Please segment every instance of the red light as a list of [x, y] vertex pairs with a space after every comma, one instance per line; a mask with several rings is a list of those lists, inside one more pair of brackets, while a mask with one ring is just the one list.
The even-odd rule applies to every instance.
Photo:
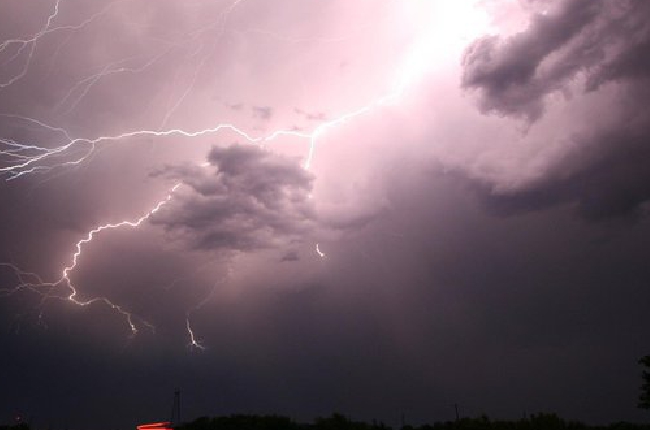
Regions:
[[137, 426], [137, 430], [173, 430], [173, 429], [170, 422], [154, 422], [156, 423], [151, 423], [139, 425]]

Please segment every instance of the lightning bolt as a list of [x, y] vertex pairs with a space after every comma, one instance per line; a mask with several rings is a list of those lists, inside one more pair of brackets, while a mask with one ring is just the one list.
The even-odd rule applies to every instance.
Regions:
[[[56, 167], [62, 167], [79, 164], [88, 158], [93, 152], [96, 146], [102, 143], [119, 141], [131, 138], [144, 137], [160, 137], [179, 136], [189, 138], [218, 133], [227, 130], [235, 133], [250, 143], [263, 143], [271, 141], [283, 136], [291, 136], [301, 138], [312, 138], [311, 134], [293, 130], [278, 130], [266, 135], [258, 136], [253, 136], [241, 129], [230, 123], [219, 124], [214, 127], [195, 131], [188, 131], [180, 129], [171, 129], [162, 131], [150, 130], [140, 130], [122, 133], [116, 135], [102, 136], [91, 139], [87, 138], [71, 138], [67, 131], [61, 128], [48, 125], [36, 119], [14, 115], [0, 114], [0, 117], [13, 118], [26, 121], [51, 131], [61, 133], [69, 140], [64, 144], [52, 149], [36, 146], [32, 147], [39, 153], [32, 156], [24, 155], [16, 163], [0, 168], [0, 174], [5, 174], [10, 181], [24, 175], [45, 170], [49, 171]], [[69, 152], [74, 148], [81, 145], [86, 146], [87, 150], [83, 155], [54, 166], [50, 166], [39, 164]], [[9, 155], [6, 150], [0, 150], [0, 155]], [[15, 143], [8, 142], [12, 145], [10, 151], [15, 151]]]
[[98, 83], [101, 79], [113, 74], [122, 73], [138, 73], [143, 71], [150, 67], [171, 50], [168, 48], [156, 55], [140, 67], [129, 67], [122, 65], [135, 57], [130, 57], [108, 64], [99, 72], [85, 78], [76, 83], [67, 93], [60, 102], [58, 106], [63, 106], [71, 99], [76, 90], [81, 88], [79, 95], [71, 102], [64, 114], [68, 114], [74, 110], [82, 99], [88, 94], [94, 85]]
[[23, 39], [10, 39], [0, 43], [0, 55], [13, 45], [17, 45], [18, 49], [3, 65], [9, 64], [13, 62], [22, 54], [25, 49], [28, 49], [27, 57], [19, 72], [4, 82], [0, 82], [0, 90], [10, 86], [20, 80], [27, 74], [35, 52], [37, 43], [40, 39], [49, 34], [66, 30], [71, 31], [80, 30], [94, 22], [95, 20], [104, 15], [114, 6], [119, 3], [122, 3], [127, 0], [114, 1], [100, 11], [92, 15], [80, 23], [75, 25], [71, 25], [52, 27], [52, 23], [59, 14], [60, 0], [56, 0], [52, 11], [43, 27], [31, 37]]
[[[78, 241], [75, 246], [75, 251], [72, 255], [71, 264], [63, 269], [61, 278], [53, 282], [44, 282], [39, 275], [23, 271], [15, 265], [8, 263], [1, 263], [0, 267], [7, 267], [13, 270], [19, 281], [18, 287], [0, 290], [5, 294], [12, 294], [23, 289], [28, 289], [42, 296], [41, 305], [49, 298], [55, 298], [69, 301], [75, 305], [84, 307], [97, 303], [102, 303], [122, 315], [128, 324], [132, 335], [136, 335], [138, 330], [134, 322], [134, 315], [127, 311], [121, 306], [104, 297], [98, 297], [86, 300], [77, 299], [78, 292], [70, 278], [71, 274], [77, 266], [81, 257], [84, 246], [92, 242], [95, 237], [103, 231], [125, 227], [136, 228], [146, 221], [171, 200], [174, 192], [182, 185], [177, 183], [170, 191], [166, 198], [160, 201], [149, 211], [134, 221], [127, 220], [116, 223], [108, 223], [97, 227], [87, 233], [86, 237]], [[57, 296], [50, 294], [51, 290], [60, 287], [66, 288], [71, 292], [66, 296]], [[153, 330], [153, 326], [143, 319], [139, 318], [145, 326]], [[26, 276], [32, 278], [37, 282], [29, 282], [25, 280]], [[43, 293], [43, 289], [48, 290]]]
[[193, 348], [203, 351], [205, 350], [205, 346], [201, 343], [195, 335], [190, 323], [189, 314], [186, 318], [186, 329], [190, 338], [190, 347]]
[[19, 45], [17, 52], [3, 65], [13, 62], [13, 61], [22, 54], [23, 50], [29, 47], [27, 58], [23, 66], [19, 72], [5, 82], [0, 82], [0, 90], [9, 86], [21, 79], [26, 75], [32, 60], [36, 47], [37, 41], [47, 33], [53, 31], [50, 27], [53, 21], [59, 13], [59, 6], [60, 0], [56, 0], [53, 11], [49, 16], [44, 26], [34, 36], [29, 39], [14, 39], [8, 40], [0, 44], [0, 53], [4, 52], [9, 47], [15, 44]]
[[[237, 134], [250, 143], [265, 143], [284, 136], [288, 136], [305, 139], [309, 142], [307, 155], [304, 162], [304, 169], [310, 169], [315, 153], [317, 142], [328, 130], [339, 127], [356, 118], [374, 111], [381, 107], [395, 103], [426, 66], [424, 61], [430, 52], [426, 43], [427, 34], [411, 48], [392, 88], [389, 92], [355, 109], [320, 124], [309, 133], [292, 129], [280, 129], [263, 136], [254, 136], [231, 123], [222, 123], [210, 128], [194, 131], [178, 129], [158, 130], [137, 130], [110, 136], [102, 136], [94, 138], [72, 138], [64, 129], [46, 124], [37, 119], [2, 113], [0, 117], [19, 119], [41, 127], [50, 131], [62, 133], [69, 141], [55, 148], [47, 148], [34, 145], [24, 145], [23, 154], [16, 155], [17, 143], [6, 139], [0, 139], [0, 143], [5, 144], [9, 149], [0, 149], [0, 156], [15, 158], [17, 161], [0, 168], [0, 175], [5, 175], [9, 181], [30, 173], [50, 171], [56, 167], [63, 167], [80, 164], [90, 156], [98, 144], [138, 137], [152, 137], [181, 136], [190, 138], [219, 132], [223, 130], [229, 130]], [[140, 71], [149, 66], [163, 55], [163, 52], [138, 69], [121, 67], [113, 68], [124, 60], [105, 67], [101, 72], [77, 83], [65, 97], [63, 101], [67, 100], [75, 88], [81, 85], [89, 84], [73, 105], [72, 109], [98, 79], [112, 73], [127, 71]], [[62, 163], [51, 165], [39, 164], [64, 156], [82, 145], [86, 146], [88, 150], [82, 155]], [[163, 120], [163, 126], [175, 110], [192, 88], [197, 75], [197, 70], [191, 84], [174, 106], [168, 111]], [[225, 22], [226, 18], [242, 0], [235, 0], [221, 16], [221, 22]], [[43, 31], [32, 38], [34, 42], [46, 32], [58, 29], [75, 27], [60, 27], [49, 29], [51, 18]], [[33, 150], [37, 154], [27, 155], [26, 149]], [[94, 18], [84, 21], [84, 26], [91, 22]], [[58, 13], [58, 3], [52, 18]], [[105, 10], [95, 15], [101, 15]]]
[[[217, 33], [213, 40], [208, 54], [204, 56], [195, 69], [189, 84], [174, 104], [166, 113], [161, 124], [161, 128], [164, 128], [176, 110], [178, 109], [195, 87], [197, 78], [219, 43], [225, 32], [227, 20], [229, 16], [233, 11], [243, 0], [234, 0], [218, 17], [216, 21], [210, 25], [196, 31], [191, 34], [193, 38], [213, 28], [217, 28]], [[196, 52], [197, 56], [202, 49], [201, 46]]]
[[[251, 144], [263, 144], [283, 138], [305, 139], [308, 149], [302, 166], [307, 170], [311, 168], [319, 140], [330, 130], [341, 127], [352, 120], [397, 102], [423, 71], [429, 50], [426, 41], [430, 35], [425, 34], [408, 52], [393, 84], [387, 92], [360, 106], [321, 123], [310, 131], [290, 129], [279, 129], [266, 134], [254, 135], [231, 123], [220, 123], [208, 128], [197, 130], [186, 130], [179, 128], [164, 129], [170, 118], [194, 88], [197, 77], [207, 61], [209, 54], [200, 61], [187, 88], [166, 113], [158, 130], [145, 129], [95, 137], [74, 137], [63, 128], [48, 124], [36, 118], [11, 114], [0, 114], [0, 117], [28, 125], [50, 133], [63, 143], [49, 147], [31, 143], [21, 143], [9, 138], [0, 138], [0, 176], [9, 181], [33, 174], [50, 172], [54, 170], [82, 164], [93, 154], [98, 146], [134, 138], [153, 137], [157, 138], [173, 136], [191, 138], [231, 131]], [[78, 299], [78, 290], [71, 280], [71, 275], [80, 263], [84, 249], [104, 231], [122, 228], [136, 229], [168, 203], [181, 184], [176, 184], [164, 199], [139, 218], [100, 225], [91, 230], [75, 244], [70, 264], [62, 269], [62, 277], [54, 282], [44, 282], [38, 274], [23, 271], [13, 263], [0, 263], [0, 267], [11, 269], [19, 282], [14, 288], [0, 290], [6, 294], [12, 294], [24, 289], [41, 294], [41, 304], [51, 298], [65, 300], [75, 305], [83, 307], [98, 303], [109, 307], [125, 318], [133, 336], [139, 332], [133, 318], [138, 319], [142, 324], [152, 329], [152, 325], [105, 297], [97, 297], [86, 300]], [[117, 2], [113, 3], [75, 26], [53, 27], [52, 23], [58, 15], [60, 0], [57, 0], [52, 11], [43, 27], [30, 38], [8, 40], [0, 44], [0, 55], [12, 45], [18, 45], [17, 51], [7, 62], [14, 62], [25, 49], [29, 50], [26, 61], [18, 73], [0, 85], [1, 90], [23, 78], [27, 73], [38, 41], [46, 35], [58, 31], [81, 29], [103, 15]], [[164, 51], [152, 57], [140, 67], [125, 67], [129, 58], [116, 61], [105, 66], [100, 71], [77, 82], [67, 93], [59, 105], [65, 105], [71, 100], [68, 112], [75, 108], [99, 80], [111, 74], [127, 72], [140, 72], [153, 64], [169, 51]], [[192, 33], [192, 38], [214, 28], [219, 30], [214, 45], [225, 32], [227, 16], [244, 0], [234, 0], [219, 17], [215, 23]], [[190, 322], [191, 313], [201, 308], [210, 298], [211, 294], [186, 314], [186, 329], [191, 347], [202, 351], [205, 347], [195, 334]], [[316, 243], [316, 252], [321, 259], [327, 256]], [[63, 296], [54, 292], [62, 287], [70, 293]], [[330, 40], [322, 39], [329, 42], [340, 41], [336, 39]], [[72, 98], [78, 90], [78, 96]]]
[[232, 260], [230, 260], [227, 265], [226, 272], [222, 279], [214, 283], [214, 284], [206, 296], [197, 304], [187, 312], [185, 321], [186, 323], [186, 330], [189, 340], [189, 347], [203, 352], [206, 348], [196, 335], [190, 321], [191, 317], [191, 314], [201, 309], [211, 300], [219, 285], [229, 281], [232, 276], [233, 272]]

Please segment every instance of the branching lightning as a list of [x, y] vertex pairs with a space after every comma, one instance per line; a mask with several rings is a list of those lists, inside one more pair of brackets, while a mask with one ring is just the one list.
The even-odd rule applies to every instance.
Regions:
[[[125, 227], [136, 228], [148, 219], [170, 201], [174, 192], [182, 185], [177, 183], [170, 191], [166, 198], [158, 202], [155, 207], [135, 221], [126, 220], [116, 223], [108, 223], [97, 227], [87, 233], [86, 237], [76, 242], [71, 264], [63, 269], [61, 278], [54, 282], [46, 282], [37, 274], [22, 271], [15, 265], [8, 263], [1, 263], [0, 267], [7, 267], [12, 269], [20, 284], [13, 288], [0, 290], [5, 294], [12, 294], [20, 290], [27, 289], [42, 296], [41, 304], [51, 298], [66, 300], [78, 306], [88, 306], [95, 303], [103, 303], [122, 315], [126, 320], [133, 335], [137, 334], [138, 330], [134, 322], [134, 315], [105, 297], [97, 297], [86, 300], [77, 298], [78, 292], [70, 279], [71, 274], [77, 266], [81, 257], [84, 246], [93, 241], [96, 236], [103, 231]], [[69, 290], [68, 296], [53, 295], [51, 290], [62, 288]], [[144, 325], [153, 330], [153, 326], [143, 319], [139, 318]], [[30, 282], [25, 278], [32, 278], [36, 282]]]
[[[64, 113], [67, 114], [74, 110], [82, 99], [85, 97], [96, 83], [103, 78], [113, 74], [129, 72], [130, 73], [138, 73], [143, 71], [151, 66], [162, 57], [170, 51], [169, 47], [151, 58], [145, 63], [138, 67], [128, 67], [123, 64], [134, 58], [134, 57], [127, 58], [108, 64], [99, 72], [85, 78], [76, 83], [67, 93], [60, 102], [58, 106], [64, 106], [72, 99]], [[79, 94], [72, 100], [74, 94], [78, 90]]]
[[[7, 181], [12, 181], [28, 175], [48, 173], [55, 169], [60, 169], [81, 164], [93, 154], [98, 146], [135, 138], [157, 138], [174, 136], [186, 138], [192, 138], [229, 131], [238, 135], [250, 144], [263, 144], [283, 138], [303, 139], [308, 148], [302, 167], [310, 169], [314, 159], [317, 143], [327, 131], [340, 127], [360, 116], [368, 114], [384, 106], [397, 102], [406, 90], [423, 71], [428, 47], [426, 41], [429, 36], [425, 35], [407, 53], [403, 66], [389, 91], [363, 105], [321, 123], [311, 130], [279, 129], [266, 134], [254, 135], [231, 123], [220, 123], [208, 128], [197, 130], [187, 130], [179, 128], [164, 128], [171, 117], [195, 86], [197, 76], [206, 63], [207, 56], [200, 61], [188, 86], [164, 116], [159, 130], [146, 129], [127, 131], [113, 135], [106, 135], [95, 137], [74, 137], [63, 128], [48, 124], [36, 118], [12, 114], [0, 114], [1, 118], [18, 122], [52, 134], [60, 142], [57, 146], [49, 147], [32, 143], [22, 143], [10, 138], [0, 138], [0, 176]], [[79, 298], [78, 290], [71, 280], [71, 275], [81, 262], [83, 250], [104, 231], [121, 228], [138, 228], [170, 201], [181, 184], [176, 184], [165, 198], [138, 219], [100, 225], [91, 230], [75, 244], [70, 264], [63, 268], [60, 279], [53, 282], [44, 282], [38, 274], [23, 271], [13, 263], [0, 263], [0, 267], [4, 267], [12, 271], [18, 282], [17, 287], [0, 290], [7, 295], [23, 290], [35, 292], [42, 297], [41, 304], [52, 298], [67, 301], [75, 305], [83, 307], [98, 303], [108, 306], [125, 318], [133, 336], [138, 332], [134, 318], [144, 326], [154, 329], [152, 325], [105, 297], [96, 297], [85, 300]], [[54, 27], [53, 23], [58, 15], [61, 0], [56, 0], [53, 10], [42, 28], [30, 38], [8, 40], [0, 44], [0, 55], [15, 44], [17, 50], [5, 63], [15, 62], [27, 50], [26, 58], [18, 73], [0, 84], [0, 91], [22, 79], [28, 72], [38, 41], [49, 34], [60, 31], [74, 31], [84, 28], [107, 12], [116, 3], [111, 3], [103, 9], [77, 25]], [[144, 71], [169, 51], [164, 49], [137, 67], [130, 67], [125, 64], [133, 58], [127, 58], [108, 64], [99, 71], [79, 81], [71, 87], [58, 106], [67, 106], [67, 112], [72, 111], [100, 79], [115, 73]], [[210, 295], [186, 313], [186, 329], [190, 342], [190, 347], [201, 350], [205, 348], [190, 325], [190, 314], [203, 306], [210, 299]], [[234, 0], [211, 27], [218, 27], [218, 36], [214, 40], [215, 45], [225, 30], [225, 23], [228, 16], [242, 0]], [[315, 249], [320, 258], [326, 258], [317, 243]], [[207, 31], [207, 27], [195, 31], [193, 35]], [[64, 295], [60, 293], [62, 289], [69, 292]]]
[[11, 39], [0, 43], [0, 55], [12, 46], [17, 45], [16, 53], [3, 63], [3, 66], [10, 64], [17, 60], [27, 48], [27, 57], [18, 73], [17, 73], [5, 81], [0, 83], [0, 90], [10, 86], [23, 78], [27, 74], [35, 53], [37, 42], [45, 36], [56, 32], [65, 31], [74, 31], [83, 29], [108, 12], [114, 5], [126, 1], [122, 0], [110, 3], [104, 8], [78, 24], [53, 27], [52, 24], [58, 15], [60, 6], [60, 0], [56, 0], [52, 11], [43, 27], [31, 37], [22, 39]]

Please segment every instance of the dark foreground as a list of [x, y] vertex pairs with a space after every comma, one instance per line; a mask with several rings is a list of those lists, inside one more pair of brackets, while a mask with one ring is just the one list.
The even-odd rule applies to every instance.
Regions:
[[[190, 422], [175, 426], [174, 430], [394, 430], [383, 423], [374, 421], [370, 423], [356, 421], [339, 414], [334, 414], [327, 418], [318, 418], [312, 423], [302, 423], [296, 422], [290, 418], [276, 415], [233, 415], [226, 417], [202, 417]], [[491, 430], [650, 430], [650, 424], [639, 424], [622, 422], [614, 423], [604, 426], [593, 426], [574, 421], [566, 421], [554, 414], [545, 414], [541, 413], [514, 421], [498, 420], [492, 420], [486, 416], [475, 418], [462, 418], [456, 421], [437, 422], [420, 426], [403, 425], [397, 430]], [[0, 425], [0, 430], [39, 430], [31, 428], [26, 424], [5, 426]]]
[[[380, 422], [369, 423], [352, 420], [340, 414], [334, 414], [327, 418], [317, 418], [314, 423], [308, 424], [295, 422], [290, 418], [279, 416], [237, 415], [213, 418], [203, 417], [191, 422], [176, 427], [177, 430], [394, 430], [390, 427]], [[462, 418], [456, 421], [440, 422], [418, 426], [403, 425], [399, 430], [445, 430], [449, 429], [486, 430], [559, 430], [567, 429], [576, 430], [650, 430], [650, 424], [616, 423], [605, 426], [590, 426], [580, 422], [568, 422], [553, 414], [536, 414], [524, 419], [512, 421], [492, 420], [485, 416], [477, 418]]]

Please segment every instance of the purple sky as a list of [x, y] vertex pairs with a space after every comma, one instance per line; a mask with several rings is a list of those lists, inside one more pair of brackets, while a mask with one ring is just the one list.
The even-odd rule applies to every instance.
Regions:
[[394, 426], [403, 412], [411, 424], [451, 419], [455, 402], [463, 414], [517, 419], [527, 412], [550, 411], [592, 423], [645, 419], [635, 406], [641, 375], [636, 360], [649, 352], [650, 169], [650, 3], [643, 0], [489, 0], [467, 1], [290, 0], [164, 1], [3, 0], [0, 10], [0, 362], [0, 412], [0, 423], [21, 412], [37, 426], [71, 430], [131, 428], [137, 423], [167, 419], [175, 386], [183, 390], [185, 418], [234, 413], [280, 413], [304, 420], [338, 411], [359, 419], [381, 419]]

